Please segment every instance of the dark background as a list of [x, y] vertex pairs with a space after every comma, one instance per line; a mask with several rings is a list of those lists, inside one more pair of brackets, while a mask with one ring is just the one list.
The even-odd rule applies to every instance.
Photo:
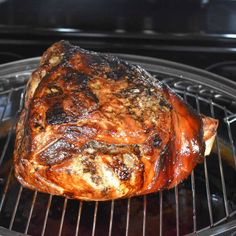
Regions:
[[[221, 0], [135, 0], [79, 0], [50, 0], [46, 1], [30, 0], [21, 1], [17, 0], [0, 0], [0, 63], [8, 62], [31, 57], [40, 56], [47, 47], [54, 42], [63, 39], [75, 41], [82, 47], [103, 52], [112, 52], [142, 55], [166, 59], [202, 68], [208, 68], [231, 79], [235, 79], [236, 26], [236, 1], [230, 0], [225, 1]], [[210, 67], [216, 63], [221, 63], [215, 67]]]

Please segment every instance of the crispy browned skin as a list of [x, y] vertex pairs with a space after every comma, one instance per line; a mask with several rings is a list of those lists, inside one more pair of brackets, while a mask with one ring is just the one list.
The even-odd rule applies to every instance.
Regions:
[[203, 125], [201, 117], [198, 115], [167, 87], [159, 82], [138, 66], [131, 65], [113, 56], [106, 56], [84, 50], [64, 41], [55, 44], [44, 53], [39, 68], [34, 72], [27, 86], [24, 106], [18, 123], [14, 156], [15, 172], [17, 178], [24, 186], [41, 191], [86, 200], [105, 200], [144, 194], [167, 188], [172, 188], [188, 176], [197, 163], [202, 161], [205, 149], [203, 134]]

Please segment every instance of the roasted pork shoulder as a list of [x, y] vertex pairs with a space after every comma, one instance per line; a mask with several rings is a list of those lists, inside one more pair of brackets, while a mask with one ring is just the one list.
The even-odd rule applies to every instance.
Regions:
[[22, 185], [29, 188], [57, 195], [63, 195], [67, 197], [86, 200], [108, 200], [150, 193], [163, 189], [168, 189], [175, 186], [181, 181], [187, 178], [197, 163], [201, 163], [205, 155], [209, 154], [214, 140], [218, 123], [217, 120], [199, 115], [167, 86], [159, 81], [139, 66], [130, 64], [113, 56], [100, 54], [82, 49], [65, 41], [61, 41], [50, 47], [43, 55], [38, 69], [34, 71], [27, 85], [23, 108], [17, 125], [14, 157], [15, 175]]

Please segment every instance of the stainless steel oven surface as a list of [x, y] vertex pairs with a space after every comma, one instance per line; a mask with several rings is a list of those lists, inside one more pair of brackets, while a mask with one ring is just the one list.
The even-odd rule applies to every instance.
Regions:
[[205, 159], [204, 163], [197, 166], [189, 178], [171, 190], [143, 196], [119, 200], [103, 202], [84, 202], [46, 194], [24, 188], [15, 180], [12, 158], [15, 134], [15, 124], [18, 112], [21, 108], [25, 85], [31, 73], [37, 66], [40, 58], [36, 58], [0, 65], [0, 143], [1, 147], [0, 166], [0, 234], [6, 235], [50, 235], [190, 235], [194, 234], [205, 235], [227, 233], [236, 231], [236, 172], [235, 168], [236, 164], [235, 146], [236, 132], [236, 84], [224, 78], [201, 70], [167, 61], [144, 57], [128, 55], [117, 55], [130, 62], [141, 65], [158, 79], [163, 81], [180, 95], [200, 113], [219, 119], [219, 128], [215, 144], [211, 155]]

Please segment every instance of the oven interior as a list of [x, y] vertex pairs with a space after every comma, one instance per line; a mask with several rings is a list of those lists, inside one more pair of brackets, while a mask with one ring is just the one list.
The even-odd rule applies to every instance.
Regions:
[[[14, 62], [9, 64], [0, 65], [0, 234], [5, 235], [121, 235], [198, 235], [234, 235], [236, 231], [236, 221], [235, 217], [236, 207], [236, 99], [235, 90], [236, 72], [235, 68], [236, 36], [236, 2], [219, 0], [178, 1], [150, 0], [130, 1], [118, 0], [84, 1], [65, 0], [34, 1], [0, 0], [0, 64]], [[39, 58], [27, 59], [41, 55], [53, 43], [62, 39], [69, 40], [87, 49], [116, 54], [128, 61], [142, 66], [158, 79], [166, 83], [199, 112], [219, 119], [220, 123], [216, 141], [211, 155], [201, 164], [196, 167], [189, 178], [171, 190], [134, 198], [103, 202], [82, 202], [32, 191], [21, 187], [14, 177], [12, 158], [15, 125], [22, 102], [25, 85], [31, 73], [38, 65]], [[220, 76], [186, 66], [170, 62], [170, 60], [214, 72]], [[230, 80], [219, 77], [224, 76]]]

